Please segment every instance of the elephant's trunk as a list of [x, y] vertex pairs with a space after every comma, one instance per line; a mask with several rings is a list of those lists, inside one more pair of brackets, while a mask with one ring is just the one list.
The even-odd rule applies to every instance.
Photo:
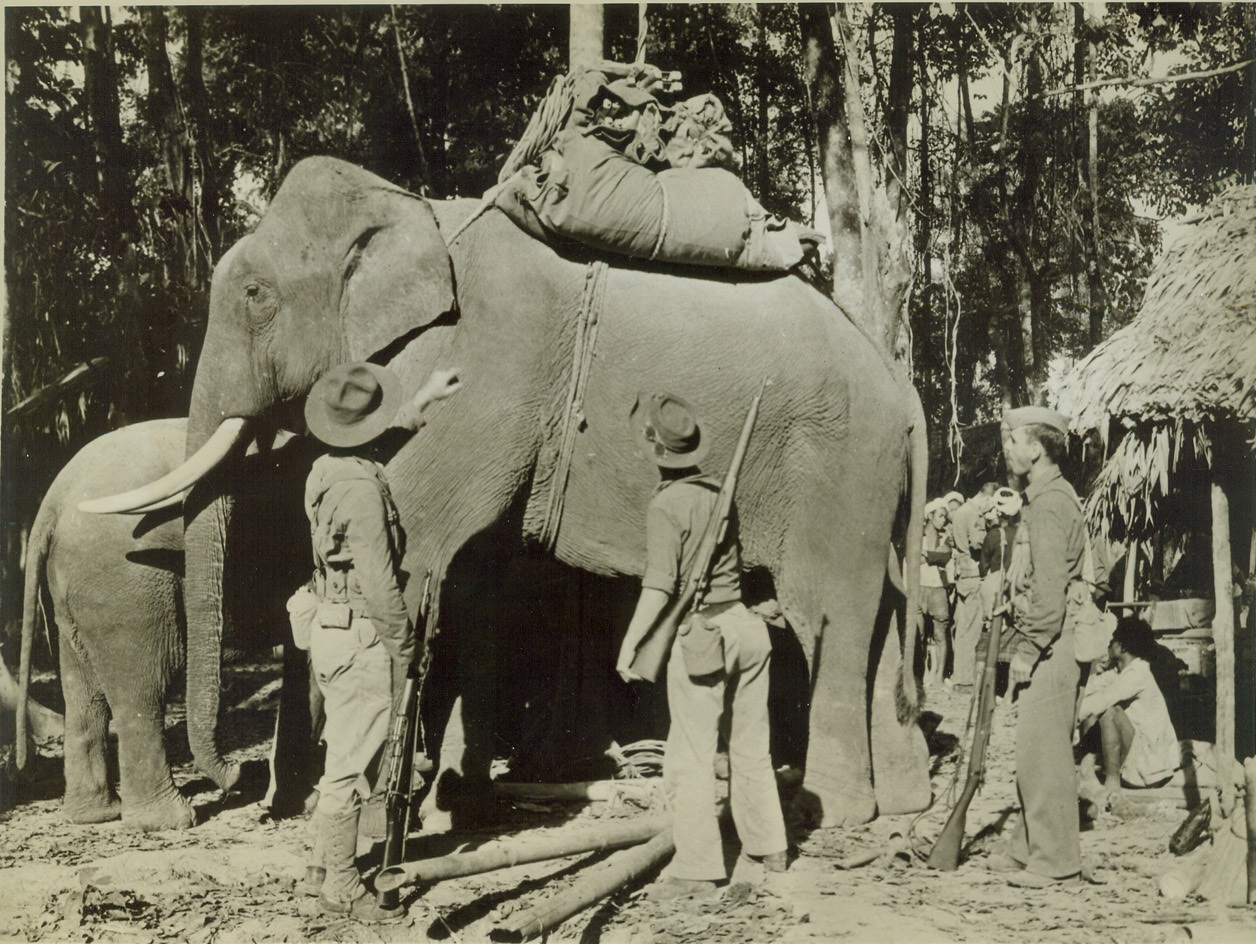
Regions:
[[922, 528], [928, 476], [928, 446], [924, 412], [918, 393], [909, 383], [908, 390], [911, 405], [909, 491], [909, 519], [906, 530], [903, 574], [906, 586], [906, 599], [903, 623], [904, 641], [897, 702], [897, 714], [901, 723], [906, 724], [915, 720], [919, 712], [921, 697], [915, 674], [915, 665], [921, 592], [920, 576], [923, 538]]
[[239, 766], [225, 761], [219, 750], [217, 737], [220, 709], [222, 643], [229, 619], [224, 592], [224, 574], [228, 533], [234, 500], [222, 490], [210, 495], [213, 480], [196, 487], [189, 497], [185, 534], [186, 573], [184, 583], [184, 595], [187, 623], [186, 720], [189, 743], [197, 767], [223, 790], [231, 789], [240, 776]]
[[[231, 631], [225, 574], [228, 552], [228, 539], [234, 503], [232, 467], [242, 458], [243, 449], [229, 448], [213, 470], [196, 481], [185, 501], [185, 573], [183, 589], [187, 631], [186, 697], [186, 721], [189, 743], [197, 768], [224, 790], [230, 789], [240, 777], [239, 767], [223, 760], [217, 739], [220, 716], [221, 665], [224, 636]], [[187, 429], [187, 464], [212, 449], [209, 444], [224, 437], [223, 428], [238, 427], [235, 444], [251, 439], [255, 423], [224, 413], [221, 395], [225, 389], [238, 393], [241, 385], [224, 382], [210, 372], [197, 371]]]

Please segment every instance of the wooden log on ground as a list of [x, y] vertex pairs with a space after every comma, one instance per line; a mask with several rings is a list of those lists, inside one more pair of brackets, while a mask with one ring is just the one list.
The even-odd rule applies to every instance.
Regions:
[[430, 884], [441, 880], [486, 872], [522, 864], [630, 846], [645, 842], [665, 830], [670, 835], [670, 818], [656, 815], [614, 822], [573, 831], [569, 830], [545, 836], [526, 836], [491, 842], [471, 851], [404, 863], [381, 870], [375, 880], [376, 890], [387, 892], [414, 884]]
[[667, 828], [647, 843], [616, 853], [605, 862], [579, 877], [566, 889], [542, 904], [513, 916], [491, 932], [492, 940], [510, 943], [532, 940], [544, 934], [567, 918], [607, 896], [662, 861], [674, 851], [671, 828]]
[[580, 802], [584, 801], [603, 802], [626, 796], [645, 798], [653, 793], [661, 782], [660, 778], [634, 780], [607, 780], [566, 783], [524, 783], [494, 781], [494, 790], [497, 795], [509, 798], [542, 801]]

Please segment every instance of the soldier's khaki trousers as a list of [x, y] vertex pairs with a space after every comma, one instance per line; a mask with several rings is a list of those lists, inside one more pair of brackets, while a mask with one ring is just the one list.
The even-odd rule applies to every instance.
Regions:
[[316, 622], [311, 631], [310, 654], [317, 684], [323, 695], [326, 719], [322, 735], [326, 746], [324, 773], [318, 785], [319, 799], [316, 814], [315, 864], [327, 869], [321, 893], [328, 899], [346, 904], [364, 893], [354, 861], [360, 809], [364, 800], [369, 797], [383, 759], [388, 736], [392, 698], [392, 663], [369, 618], [355, 617], [347, 629], [324, 628]]
[[1072, 738], [1080, 666], [1074, 659], [1072, 635], [1068, 632], [1056, 640], [1049, 655], [1038, 663], [1027, 688], [1019, 695], [1015, 753], [1017, 790], [1021, 805], [1010, 841], [1008, 854], [1032, 872], [1058, 879], [1077, 874], [1081, 869], [1078, 802]]
[[671, 722], [664, 759], [665, 785], [671, 801], [676, 852], [667, 873], [671, 878], [720, 881], [727, 876], [717, 815], [715, 762], [722, 725], [729, 745], [731, 811], [744, 854], [759, 856], [786, 851], [787, 845], [783, 818], [770, 752], [768, 693], [771, 648], [766, 624], [739, 603], [712, 608], [704, 613], [709, 623], [719, 629], [723, 640], [725, 672], [710, 680], [692, 681], [686, 672], [679, 636], [671, 651], [667, 684]]

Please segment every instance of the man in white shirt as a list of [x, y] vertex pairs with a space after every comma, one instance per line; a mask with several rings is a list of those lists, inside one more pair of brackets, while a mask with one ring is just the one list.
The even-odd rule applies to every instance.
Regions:
[[923, 554], [921, 568], [921, 582], [920, 625], [922, 634], [927, 643], [929, 670], [928, 677], [930, 689], [941, 688], [949, 652], [949, 636], [951, 617], [944, 570], [952, 555], [952, 548], [946, 532], [948, 513], [945, 497], [931, 500], [925, 507], [926, 522], [923, 531]]
[[[1123, 783], [1133, 787], [1157, 786], [1168, 780], [1180, 764], [1180, 749], [1164, 697], [1152, 674], [1150, 660], [1154, 655], [1156, 643], [1150, 625], [1135, 617], [1126, 617], [1120, 621], [1109, 644], [1108, 655], [1109, 669], [1092, 677], [1088, 683], [1078, 711], [1084, 734], [1098, 722], [1105, 782], [1097, 795], [1116, 809], [1123, 801], [1121, 789]], [[1088, 780], [1092, 789], [1096, 786], [1092, 761], [1083, 764], [1083, 790]]]

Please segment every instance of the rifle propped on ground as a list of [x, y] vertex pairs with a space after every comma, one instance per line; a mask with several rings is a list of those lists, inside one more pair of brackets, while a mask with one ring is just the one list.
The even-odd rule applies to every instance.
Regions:
[[996, 700], [996, 682], [998, 661], [1004, 618], [1001, 608], [993, 617], [990, 628], [985, 661], [978, 694], [976, 727], [970, 752], [967, 776], [963, 790], [932, 850], [927, 861], [929, 867], [941, 870], [955, 870], [958, 866], [968, 809], [977, 790], [984, 781], [985, 759], [991, 731]]
[[[405, 842], [411, 828], [414, 762], [419, 728], [419, 705], [422, 682], [430, 661], [431, 646], [436, 632], [435, 625], [429, 622], [425, 635], [424, 652], [421, 660], [409, 666], [393, 723], [389, 745], [389, 761], [385, 797], [387, 823], [382, 870], [398, 865], [404, 860]], [[395, 889], [377, 891], [377, 902], [382, 909], [393, 909], [399, 904], [399, 892]], [[420, 611], [426, 620], [429, 613], [432, 573], [427, 571]]]
[[731, 511], [738, 476], [757, 417], [762, 396], [768, 381], [765, 377], [748, 411], [739, 439], [720, 489], [712, 516], [702, 536], [692, 572], [688, 576], [682, 591], [646, 635], [636, 651], [631, 666], [632, 671], [646, 681], [657, 681], [679, 627], [689, 614], [699, 609], [709, 585], [710, 573], [716, 551], [724, 537]]

